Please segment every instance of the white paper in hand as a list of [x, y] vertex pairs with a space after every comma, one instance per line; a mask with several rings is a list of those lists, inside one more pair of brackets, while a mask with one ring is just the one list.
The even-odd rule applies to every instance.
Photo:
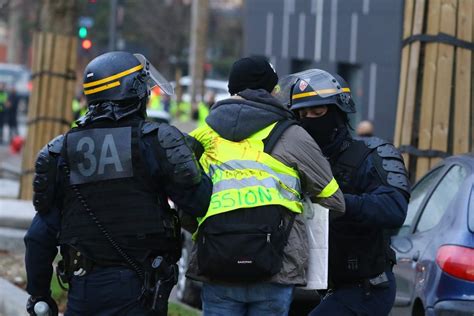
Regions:
[[306, 226], [309, 244], [309, 261], [307, 277], [307, 285], [303, 289], [313, 290], [322, 289], [327, 289], [328, 269], [328, 242], [329, 218], [328, 209], [325, 208], [316, 203], [312, 203], [309, 198], [306, 198], [304, 204], [304, 215], [306, 220], [305, 224]]

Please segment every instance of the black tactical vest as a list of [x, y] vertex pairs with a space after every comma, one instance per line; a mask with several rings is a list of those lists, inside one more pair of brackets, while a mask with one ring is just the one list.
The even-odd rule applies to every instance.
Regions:
[[160, 195], [160, 189], [157, 179], [153, 182], [140, 151], [141, 120], [117, 122], [106, 121], [94, 123], [86, 127], [76, 128], [66, 134], [62, 154], [70, 170], [69, 177], [65, 170], [61, 170], [64, 186], [63, 212], [61, 223], [60, 244], [72, 246], [80, 250], [91, 259], [100, 264], [124, 264], [124, 260], [109, 243], [80, 202], [77, 195], [72, 189], [71, 184], [76, 185], [94, 213], [109, 233], [125, 252], [140, 262], [144, 261], [148, 256], [175, 250], [179, 246], [174, 238], [175, 220], [164, 197]]
[[[330, 221], [329, 240], [329, 271], [330, 279], [334, 286], [349, 284], [377, 276], [384, 271], [391, 261], [395, 262], [395, 256], [390, 246], [389, 236], [384, 230], [377, 227], [369, 227], [343, 218]], [[344, 150], [331, 167], [334, 175], [343, 193], [361, 195], [368, 186], [381, 185], [385, 183], [367, 183], [361, 188], [360, 181], [356, 181], [357, 172], [369, 155], [374, 155], [375, 164], [381, 164], [382, 158], [377, 155], [376, 147], [368, 146], [363, 140], [352, 140], [348, 148]]]

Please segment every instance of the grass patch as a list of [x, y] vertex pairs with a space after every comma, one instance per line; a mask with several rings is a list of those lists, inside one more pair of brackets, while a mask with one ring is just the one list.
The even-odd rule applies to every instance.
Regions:
[[51, 282], [51, 287], [52, 297], [56, 302], [60, 311], [64, 311], [66, 307], [67, 301], [67, 295], [68, 293], [61, 288], [58, 282], [57, 277], [55, 273], [53, 273], [53, 276]]
[[173, 302], [169, 302], [168, 307], [168, 316], [198, 316], [202, 314], [185, 306], [178, 303]]

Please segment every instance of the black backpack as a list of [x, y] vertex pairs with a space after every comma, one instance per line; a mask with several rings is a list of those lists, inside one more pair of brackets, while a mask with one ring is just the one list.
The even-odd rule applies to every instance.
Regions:
[[[206, 219], [199, 229], [197, 241], [198, 248], [197, 253], [199, 269], [203, 275], [213, 279], [230, 282], [256, 282], [272, 276], [281, 270], [283, 259], [283, 251], [295, 219], [295, 213], [280, 205], [270, 205], [236, 210], [212, 216]], [[283, 132], [289, 127], [298, 123], [293, 120], [279, 121], [268, 137], [264, 141], [264, 152], [270, 153]], [[290, 211], [291, 215], [288, 224], [284, 226], [284, 218]]]

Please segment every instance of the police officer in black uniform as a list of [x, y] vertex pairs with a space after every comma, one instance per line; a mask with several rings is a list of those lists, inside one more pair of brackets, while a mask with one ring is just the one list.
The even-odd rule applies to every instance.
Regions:
[[400, 228], [405, 219], [410, 192], [409, 182], [403, 160], [399, 152], [391, 143], [375, 137], [351, 138], [348, 113], [355, 113], [355, 107], [349, 87], [342, 77], [317, 69], [313, 69], [291, 75], [281, 80], [281, 95], [290, 95], [288, 102], [291, 110], [295, 111], [299, 117], [302, 125], [320, 146], [325, 156], [329, 159], [333, 173], [345, 196], [346, 212], [342, 217], [330, 219], [329, 232], [329, 289], [322, 301], [309, 315], [388, 315], [395, 299], [396, 286], [391, 266], [396, 262], [394, 251], [390, 248], [389, 230]]
[[201, 170], [182, 133], [174, 127], [164, 123], [146, 122], [146, 105], [150, 89], [157, 83], [166, 94], [173, 94], [173, 88], [142, 55], [119, 52], [110, 52], [93, 59], [85, 69], [83, 85], [89, 108], [87, 113], [76, 122], [79, 126], [55, 138], [40, 151], [35, 168], [33, 203], [37, 212], [25, 238], [26, 249], [27, 291], [31, 295], [27, 303], [27, 311], [33, 316], [35, 304], [40, 301], [46, 302], [53, 315], [57, 315], [57, 305], [51, 297], [50, 286], [53, 262], [59, 245], [62, 258], [57, 267], [58, 279], [69, 284], [68, 302], [66, 315], [166, 315], [168, 298], [177, 276], [176, 262], [181, 254], [179, 222], [175, 211], [168, 205], [168, 197], [184, 211], [194, 216], [203, 216], [207, 210], [212, 189], [210, 180]]

